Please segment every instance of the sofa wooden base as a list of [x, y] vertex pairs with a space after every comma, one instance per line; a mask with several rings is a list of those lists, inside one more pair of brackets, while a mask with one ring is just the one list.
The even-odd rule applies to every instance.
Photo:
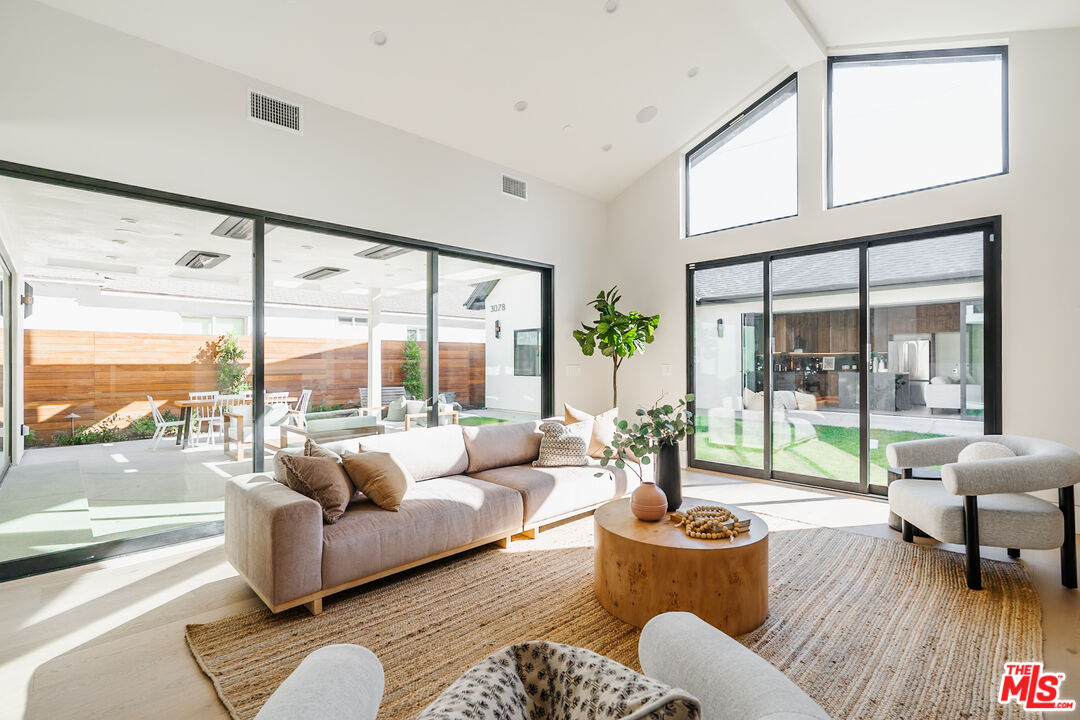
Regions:
[[272, 613], [276, 614], [302, 605], [314, 615], [321, 614], [323, 607], [323, 599], [331, 595], [404, 571], [485, 545], [495, 543], [504, 548], [509, 546], [511, 535], [501, 534], [481, 539], [477, 541], [372, 574], [365, 577], [325, 589], [288, 601], [276, 604], [270, 601], [239, 569], [239, 573]]

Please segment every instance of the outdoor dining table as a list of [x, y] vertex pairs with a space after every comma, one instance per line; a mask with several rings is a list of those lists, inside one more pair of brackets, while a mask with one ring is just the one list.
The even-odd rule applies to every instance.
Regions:
[[[228, 395], [219, 395], [213, 398], [205, 399], [185, 399], [171, 402], [180, 409], [180, 419], [182, 424], [178, 427], [176, 445], [186, 448], [189, 444], [191, 432], [190, 428], [193, 408], [202, 407], [212, 408], [218, 404], [228, 404], [243, 405], [250, 404], [252, 397], [240, 394], [232, 394]], [[292, 404], [296, 402], [297, 398], [291, 395], [285, 399], [287, 403]]]

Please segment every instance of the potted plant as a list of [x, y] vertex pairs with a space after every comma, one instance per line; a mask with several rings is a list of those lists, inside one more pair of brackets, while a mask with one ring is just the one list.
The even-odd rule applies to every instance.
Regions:
[[573, 334], [585, 356], [591, 356], [598, 347], [601, 354], [612, 359], [613, 365], [612, 385], [613, 393], [613, 407], [617, 407], [617, 373], [623, 361], [639, 352], [644, 352], [644, 346], [653, 342], [660, 315], [645, 316], [635, 311], [626, 314], [616, 308], [616, 304], [621, 298], [617, 286], [607, 291], [601, 291], [594, 300], [586, 304], [597, 309], [599, 317], [591, 326], [582, 322], [582, 330], [574, 330]]
[[652, 455], [656, 455], [656, 485], [667, 495], [668, 511], [675, 511], [682, 504], [679, 443], [695, 432], [688, 404], [694, 400], [694, 394], [688, 394], [673, 404], [660, 404], [662, 398], [650, 409], [637, 409], [636, 414], [641, 420], [632, 424], [624, 420], [617, 422], [615, 435], [611, 445], [605, 449], [601, 464], [605, 466], [612, 461], [620, 470], [629, 462], [637, 464], [638, 479], [643, 479], [641, 465], [650, 463]]

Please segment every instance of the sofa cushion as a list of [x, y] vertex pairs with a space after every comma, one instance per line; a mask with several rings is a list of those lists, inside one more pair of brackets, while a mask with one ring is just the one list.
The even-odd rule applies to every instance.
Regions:
[[629, 468], [619, 469], [611, 465], [602, 468], [594, 458], [586, 467], [534, 467], [530, 465], [520, 465], [491, 469], [471, 475], [477, 479], [510, 488], [520, 493], [524, 500], [524, 525], [534, 525], [565, 516], [622, 496], [633, 490], [640, 484], [636, 473]]
[[375, 426], [377, 419], [374, 415], [353, 415], [347, 416], [320, 418], [307, 418], [306, 423], [307, 430], [312, 433], [323, 433]]
[[473, 473], [497, 467], [530, 463], [537, 459], [542, 435], [539, 431], [539, 421], [518, 423], [509, 423], [475, 426], [462, 426], [462, 432], [468, 455], [469, 462], [467, 472]]
[[460, 474], [468, 469], [468, 456], [460, 425], [448, 425], [434, 428], [418, 429], [407, 432], [383, 435], [376, 435], [360, 438], [360, 449], [367, 451], [390, 452], [419, 482], [432, 478]]
[[370, 503], [353, 503], [335, 525], [325, 525], [323, 536], [322, 573], [323, 588], [327, 589], [467, 545], [478, 540], [521, 532], [523, 508], [521, 495], [516, 491], [464, 476], [454, 475], [419, 483], [410, 488], [396, 513], [387, 512]]
[[405, 397], [401, 396], [390, 403], [387, 408], [386, 420], [393, 422], [403, 422], [405, 418], [407, 401]]
[[[1027, 493], [982, 495], [978, 499], [980, 545], [994, 547], [1014, 547], [1026, 549], [1051, 549], [1060, 547], [1064, 538], [1064, 521], [1062, 512], [1054, 505]], [[941, 482], [934, 480], [903, 479], [892, 482], [888, 490], [890, 510], [939, 541], [964, 545], [964, 512], [963, 497], [950, 493]]]

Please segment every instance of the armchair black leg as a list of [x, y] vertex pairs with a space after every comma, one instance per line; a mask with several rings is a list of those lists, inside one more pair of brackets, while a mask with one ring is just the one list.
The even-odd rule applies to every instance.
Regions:
[[1077, 588], [1077, 566], [1074, 492], [1073, 485], [1059, 489], [1059, 507], [1064, 517], [1064, 540], [1060, 551], [1061, 557], [1061, 576], [1063, 586], [1073, 589]]
[[905, 519], [901, 519], [902, 525], [903, 541], [910, 543], [914, 541], [914, 526], [910, 522]]
[[1008, 548], [1007, 551], [1008, 557], [1016, 559], [1020, 557], [1020, 548]]
[[979, 544], [977, 496], [964, 496], [965, 517], [964, 528], [966, 551], [966, 574], [968, 587], [973, 590], [982, 590]]

